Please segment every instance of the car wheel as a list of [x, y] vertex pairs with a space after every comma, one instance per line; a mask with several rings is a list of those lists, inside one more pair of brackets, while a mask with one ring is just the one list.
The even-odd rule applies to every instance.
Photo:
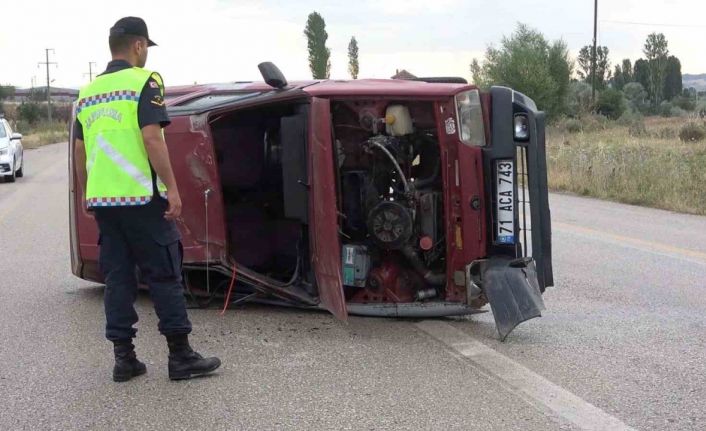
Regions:
[[15, 160], [13, 160], [11, 172], [11, 174], [5, 176], [5, 182], [9, 182], [10, 183], [15, 182], [16, 174], [14, 170], [15, 162]]
[[20, 168], [17, 170], [16, 175], [17, 178], [22, 178], [24, 174], [23, 175], [24, 161], [24, 157], [22, 157], [22, 160]]

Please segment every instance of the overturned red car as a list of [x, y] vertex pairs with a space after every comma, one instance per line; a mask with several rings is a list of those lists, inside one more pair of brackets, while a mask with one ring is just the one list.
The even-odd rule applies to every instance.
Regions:
[[[425, 317], [472, 314], [489, 302], [502, 340], [517, 324], [541, 314], [545, 287], [552, 286], [551, 229], [546, 176], [544, 117], [531, 99], [509, 88], [494, 87], [485, 93], [457, 78], [288, 82], [271, 62], [259, 65], [265, 83], [243, 82], [168, 88], [166, 100], [172, 123], [164, 132], [184, 206], [178, 223], [183, 239], [186, 292], [206, 302], [223, 296], [234, 285], [232, 299], [326, 309], [342, 320], [349, 314], [372, 316]], [[82, 279], [103, 282], [98, 266], [98, 232], [92, 214], [85, 209], [74, 173], [73, 145], [70, 145], [70, 227], [72, 272]]]

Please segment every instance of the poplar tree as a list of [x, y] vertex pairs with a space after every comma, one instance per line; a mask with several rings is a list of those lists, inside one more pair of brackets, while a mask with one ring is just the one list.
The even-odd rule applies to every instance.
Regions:
[[680, 60], [674, 56], [669, 56], [668, 58], [663, 93], [666, 100], [670, 100], [677, 96], [681, 95], [683, 89], [681, 67]]
[[669, 53], [665, 36], [661, 33], [651, 33], [647, 38], [643, 49], [648, 65], [648, 80], [650, 92], [653, 99], [654, 106], [657, 106], [663, 99], [664, 84], [667, 70], [668, 58]]
[[307, 23], [304, 32], [307, 39], [309, 66], [314, 79], [328, 79], [330, 75], [330, 49], [325, 45], [328, 38], [325, 21], [321, 15], [317, 12], [312, 12], [308, 17]]
[[359, 50], [357, 41], [354, 35], [350, 41], [348, 47], [348, 53], [349, 61], [348, 70], [352, 79], [357, 79], [359, 72], [359, 61], [358, 56]]

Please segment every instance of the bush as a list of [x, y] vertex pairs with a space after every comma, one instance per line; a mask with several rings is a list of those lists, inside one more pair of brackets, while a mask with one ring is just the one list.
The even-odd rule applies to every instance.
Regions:
[[690, 97], [678, 96], [671, 101], [674, 105], [685, 111], [694, 111], [696, 107], [696, 101]]
[[575, 81], [570, 84], [569, 91], [567, 98], [567, 114], [572, 117], [579, 117], [588, 114], [593, 110], [591, 88], [590, 84], [580, 81]]
[[702, 118], [706, 117], [706, 102], [700, 102], [696, 104], [695, 110], [696, 114], [701, 118]]
[[610, 122], [605, 116], [598, 114], [588, 115], [584, 116], [580, 119], [582, 124], [582, 130], [585, 132], [593, 132], [605, 130], [609, 126]]
[[586, 133], [591, 133], [606, 130], [610, 125], [610, 120], [603, 116], [598, 114], [587, 114], [577, 118], [570, 118], [564, 117], [553, 123], [557, 129], [570, 134], [585, 132]]
[[627, 111], [616, 121], [619, 125], [628, 127], [628, 132], [629, 136], [636, 137], [642, 137], [647, 135], [647, 132], [643, 115], [638, 112]]
[[18, 120], [28, 123], [32, 125], [36, 124], [39, 120], [41, 115], [41, 110], [39, 104], [34, 102], [27, 102], [22, 104], [17, 108], [18, 114]]
[[671, 109], [670, 113], [670, 117], [686, 117], [690, 114], [688, 112], [677, 106], [675, 106]]
[[617, 119], [617, 123], [622, 126], [629, 126], [637, 121], [644, 123], [644, 118], [642, 114], [634, 111], [627, 110]]
[[614, 89], [607, 89], [600, 93], [596, 107], [597, 112], [613, 120], [617, 119], [625, 112], [626, 106], [622, 92]]
[[[68, 123], [71, 118], [71, 113], [72, 105], [63, 103], [62, 104], [52, 103], [52, 120], [57, 121], [64, 123]], [[43, 108], [43, 114], [46, 113], [46, 107]]]
[[673, 109], [673, 105], [669, 102], [667, 101], [663, 101], [659, 106], [657, 111], [660, 116], [665, 117], [671, 117], [671, 113]]
[[26, 134], [30, 132], [31, 128], [30, 124], [27, 122], [23, 120], [16, 120], [13, 126], [13, 130], [19, 133]]
[[670, 127], [664, 127], [659, 130], [653, 134], [654, 137], [660, 139], [672, 139], [676, 138], [677, 135], [676, 130]]
[[706, 136], [706, 129], [701, 125], [695, 122], [689, 122], [683, 126], [680, 130], [679, 135], [680, 140], [684, 142], [697, 142], [703, 140]]
[[657, 113], [663, 117], [683, 117], [689, 115], [686, 111], [678, 106], [676, 106], [672, 103], [664, 101], [658, 106]]
[[629, 124], [628, 128], [628, 132], [629, 136], [634, 137], [643, 137], [647, 135], [646, 127], [643, 119], [638, 119], [640, 120], [635, 120]]
[[649, 103], [648, 94], [642, 85], [636, 82], [627, 83], [623, 88], [623, 92], [629, 108], [633, 111], [645, 114], [649, 109]]
[[560, 130], [562, 130], [568, 133], [578, 133], [583, 131], [583, 123], [579, 119], [573, 118], [564, 118], [557, 123]]

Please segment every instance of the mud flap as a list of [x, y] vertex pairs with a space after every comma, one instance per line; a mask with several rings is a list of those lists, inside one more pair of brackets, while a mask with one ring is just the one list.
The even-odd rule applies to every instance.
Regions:
[[525, 321], [540, 316], [545, 307], [540, 290], [537, 275], [535, 261], [530, 258], [525, 258], [512, 260], [499, 258], [494, 258], [484, 262], [481, 271], [482, 287], [486, 294], [492, 310], [501, 341], [504, 341], [507, 336], [516, 326]]

